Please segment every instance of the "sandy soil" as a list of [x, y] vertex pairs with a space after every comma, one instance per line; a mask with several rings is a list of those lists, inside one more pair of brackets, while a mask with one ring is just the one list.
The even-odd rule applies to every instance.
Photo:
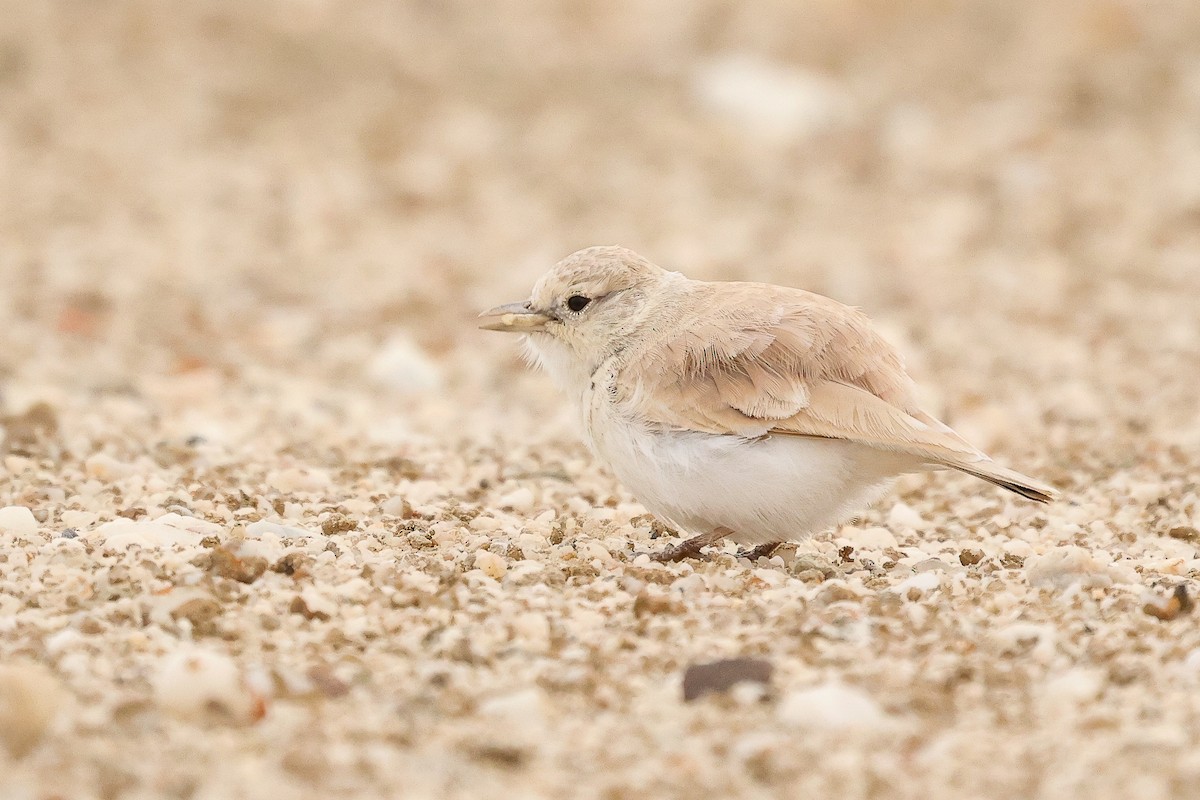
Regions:
[[[1200, 587], [1200, 422], [1200, 6], [1193, 2], [609, 2], [388, 3], [265, 0], [0, 2], [0, 795], [6, 798], [477, 797], [1180, 797], [1200, 795], [1200, 631], [1187, 608]], [[653, 535], [640, 507], [579, 445], [570, 411], [544, 378], [525, 370], [510, 339], [473, 330], [477, 309], [524, 297], [535, 277], [570, 250], [618, 242], [696, 277], [762, 279], [806, 287], [867, 308], [906, 354], [929, 407], [1005, 462], [1062, 486], [1065, 501], [1042, 509], [951, 474], [910, 479], [864, 519], [756, 566], [724, 553], [707, 562], [654, 567], [627, 559]], [[729, 657], [769, 662], [770, 679], [683, 701], [686, 668]]]

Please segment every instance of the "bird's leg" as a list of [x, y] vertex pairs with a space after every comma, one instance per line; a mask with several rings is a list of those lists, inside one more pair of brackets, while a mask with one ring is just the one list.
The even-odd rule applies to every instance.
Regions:
[[733, 531], [722, 527], [707, 533], [688, 539], [681, 543], [658, 552], [648, 554], [652, 560], [664, 563], [671, 562], [677, 562], [689, 558], [700, 557], [702, 548], [716, 544]]
[[750, 549], [739, 550], [737, 554], [737, 558], [744, 558], [749, 559], [752, 563], [756, 561], [760, 558], [770, 558], [778, 548], [784, 544], [784, 542], [769, 542]]

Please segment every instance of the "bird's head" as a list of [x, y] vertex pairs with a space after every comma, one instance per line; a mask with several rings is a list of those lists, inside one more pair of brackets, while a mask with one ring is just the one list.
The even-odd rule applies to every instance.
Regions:
[[496, 307], [482, 314], [480, 328], [527, 334], [529, 345], [540, 358], [567, 356], [592, 369], [616, 350], [625, 339], [639, 329], [653, 312], [653, 301], [662, 296], [661, 287], [681, 276], [665, 271], [632, 251], [618, 246], [597, 246], [581, 250], [560, 261], [536, 283], [529, 300]]

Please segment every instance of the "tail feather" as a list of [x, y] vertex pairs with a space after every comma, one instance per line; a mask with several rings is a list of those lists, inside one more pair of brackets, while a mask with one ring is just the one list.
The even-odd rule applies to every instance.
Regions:
[[1037, 502], [1046, 503], [1059, 498], [1059, 492], [1051, 485], [989, 461], [966, 463], [951, 463], [947, 465]]

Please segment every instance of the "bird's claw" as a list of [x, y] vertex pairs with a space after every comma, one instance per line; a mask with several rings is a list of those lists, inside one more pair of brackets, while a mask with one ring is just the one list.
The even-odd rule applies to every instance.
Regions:
[[742, 559], [744, 558], [754, 562], [761, 558], [770, 558], [783, 543], [781, 542], [771, 542], [748, 549], [741, 549], [736, 554], [737, 558]]

